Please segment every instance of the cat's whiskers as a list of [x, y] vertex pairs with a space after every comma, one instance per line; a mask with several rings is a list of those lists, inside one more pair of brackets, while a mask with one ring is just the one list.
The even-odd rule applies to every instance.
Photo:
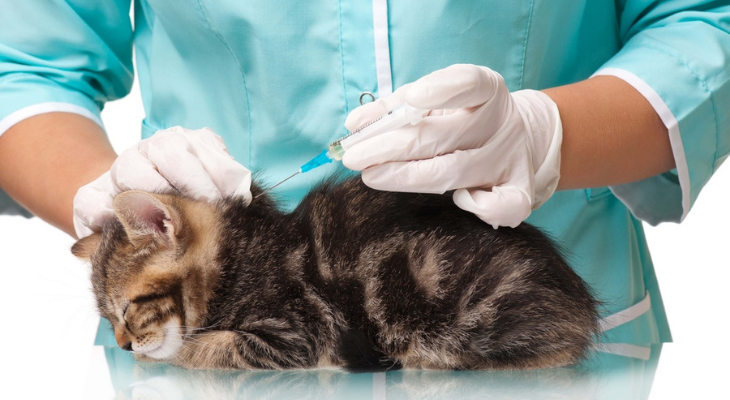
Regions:
[[191, 337], [189, 338], [204, 336], [208, 335], [211, 333], [216, 332], [220, 332], [218, 331], [212, 331], [208, 332], [198, 333], [193, 333], [185, 335], [185, 338]]
[[194, 344], [197, 348], [198, 351], [210, 348], [219, 348], [219, 344], [210, 342], [196, 338], [185, 338], [183, 342], [183, 343]]

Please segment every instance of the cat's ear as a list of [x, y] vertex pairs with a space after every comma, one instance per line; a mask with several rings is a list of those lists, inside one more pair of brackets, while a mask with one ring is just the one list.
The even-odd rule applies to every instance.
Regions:
[[127, 191], [116, 196], [114, 200], [114, 212], [124, 227], [129, 239], [135, 247], [154, 244], [173, 248], [177, 243], [177, 235], [181, 230], [181, 219], [177, 210], [168, 203], [168, 198], [141, 191]]
[[73, 255], [77, 257], [82, 259], [89, 260], [91, 256], [96, 250], [99, 244], [102, 235], [99, 233], [95, 233], [91, 235], [83, 238], [79, 240], [72, 246], [71, 251]]

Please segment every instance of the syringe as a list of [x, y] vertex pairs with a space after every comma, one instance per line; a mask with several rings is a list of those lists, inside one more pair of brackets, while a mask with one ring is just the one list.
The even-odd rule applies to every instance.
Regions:
[[330, 163], [334, 160], [341, 160], [346, 151], [356, 144], [380, 134], [400, 128], [409, 125], [416, 125], [428, 114], [430, 110], [422, 109], [417, 109], [405, 103], [403, 105], [372, 121], [343, 137], [329, 144], [328, 148], [312, 159], [300, 167], [299, 171], [295, 173], [257, 195], [257, 197], [271, 190], [297, 175], [301, 173], [306, 173], [320, 166]]

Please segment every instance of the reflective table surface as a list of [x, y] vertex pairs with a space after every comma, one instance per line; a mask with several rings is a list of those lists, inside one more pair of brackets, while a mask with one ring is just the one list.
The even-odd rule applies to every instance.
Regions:
[[661, 352], [662, 345], [650, 346], [650, 357], [646, 360], [596, 352], [580, 366], [565, 368], [525, 371], [450, 371], [446, 372], [409, 370], [380, 373], [348, 373], [340, 370], [272, 371], [223, 371], [187, 370], [161, 363], [136, 362], [129, 353], [118, 348], [97, 346], [93, 350], [95, 376], [90, 377], [86, 390], [86, 398], [93, 399], [175, 400], [220, 399], [308, 399], [316, 400], [337, 399], [353, 399], [372, 400], [399, 399], [599, 399], [648, 400]]

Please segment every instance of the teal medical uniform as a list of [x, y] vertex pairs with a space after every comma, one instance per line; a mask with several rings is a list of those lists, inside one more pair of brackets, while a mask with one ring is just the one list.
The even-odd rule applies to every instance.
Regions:
[[[227, 0], [135, 0], [134, 31], [128, 16], [130, 0], [76, 0], [43, 2], [0, 0], [0, 128], [32, 110], [50, 111], [58, 104], [96, 120], [105, 102], [127, 95], [133, 79], [132, 50], [133, 42], [146, 117], [142, 124], [142, 137], [150, 137], [156, 130], [178, 125], [193, 129], [209, 126], [222, 136], [236, 159], [271, 183], [290, 174], [332, 140], [347, 133], [342, 125], [364, 91], [378, 94], [372, 2], [364, 0], [251, 1]], [[654, 93], [653, 106], [660, 107], [671, 134], [677, 170], [626, 186], [558, 192], [527, 220], [553, 236], [566, 249], [572, 266], [589, 283], [603, 304], [602, 313], [609, 316], [640, 302], [649, 293], [651, 309], [634, 320], [607, 331], [603, 342], [656, 343], [672, 339], [640, 219], [653, 223], [682, 220], [702, 188], [730, 151], [730, 67], [730, 1], [580, 0], [436, 0], [424, 1], [406, 0], [388, 3], [387, 24], [391, 80], [395, 88], [457, 62], [488, 66], [502, 74], [511, 90], [547, 88], [583, 80], [600, 71], [621, 71], [644, 87], [642, 94]], [[281, 188], [280, 194], [293, 204], [315, 183], [338, 167], [332, 165], [294, 179]]]

